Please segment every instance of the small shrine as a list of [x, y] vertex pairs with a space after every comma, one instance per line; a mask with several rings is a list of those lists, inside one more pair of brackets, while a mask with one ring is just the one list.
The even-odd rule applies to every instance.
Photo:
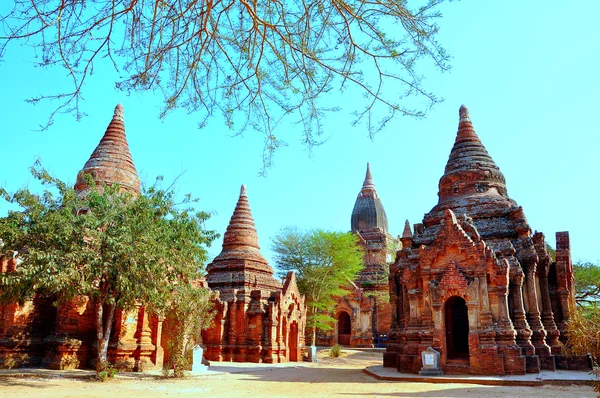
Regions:
[[224, 236], [222, 252], [208, 265], [206, 281], [209, 287], [218, 294], [215, 304], [216, 317], [211, 328], [203, 332], [203, 342], [206, 347], [205, 357], [210, 361], [255, 362], [275, 363], [302, 360], [306, 319], [306, 307], [304, 303], [304, 296], [299, 293], [294, 272], [289, 272], [282, 283], [275, 279], [273, 270], [260, 252], [257, 233], [248, 200], [246, 187], [242, 185], [239, 199]]

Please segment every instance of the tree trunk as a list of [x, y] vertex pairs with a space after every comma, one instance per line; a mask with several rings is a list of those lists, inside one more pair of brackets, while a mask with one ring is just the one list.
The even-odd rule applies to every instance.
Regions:
[[104, 305], [100, 300], [96, 305], [96, 320], [97, 342], [98, 349], [97, 351], [96, 372], [98, 373], [105, 370], [108, 364], [107, 359], [107, 351], [116, 307], [115, 303], [107, 305], [108, 315], [105, 321], [104, 318]]
[[316, 327], [313, 327], [312, 340], [312, 346], [315, 346], [316, 340]]

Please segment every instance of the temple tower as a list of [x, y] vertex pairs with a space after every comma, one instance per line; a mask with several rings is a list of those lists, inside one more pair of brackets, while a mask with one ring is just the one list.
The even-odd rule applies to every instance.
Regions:
[[[86, 196], [90, 189], [86, 175], [90, 175], [97, 186], [119, 184], [122, 191], [136, 195], [140, 194], [140, 182], [127, 142], [125, 131], [123, 106], [119, 103], [115, 108], [113, 116], [103, 136], [83, 168], [78, 174], [74, 188], [79, 195]], [[57, 307], [57, 317], [54, 330], [46, 339], [48, 346], [42, 365], [46, 367], [63, 369], [89, 366], [94, 359], [92, 347], [95, 341], [94, 309], [86, 297], [78, 297]], [[117, 309], [107, 357], [109, 361], [122, 370], [133, 370], [150, 369], [157, 366], [162, 366], [162, 349], [160, 345], [160, 333], [156, 333], [162, 322], [155, 317], [152, 317], [140, 306], [134, 310], [126, 312]]]
[[415, 225], [413, 234], [407, 229], [401, 238], [403, 246], [390, 270], [390, 292], [393, 309], [389, 344], [384, 358], [385, 366], [396, 366], [400, 371], [417, 372], [421, 367], [420, 353], [430, 346], [441, 352], [441, 364], [446, 373], [501, 374], [518, 374], [555, 369], [560, 348], [558, 329], [552, 312], [548, 284], [548, 272], [551, 262], [542, 234], [533, 234], [521, 207], [508, 196], [505, 179], [474, 130], [467, 108], [463, 104], [459, 111], [459, 124], [455, 142], [439, 184], [439, 203], [424, 216], [423, 223]]
[[105, 184], [109, 186], [118, 183], [123, 190], [136, 194], [140, 194], [140, 181], [132, 158], [130, 152], [125, 133], [124, 118], [124, 111], [123, 106], [119, 104], [115, 108], [112, 120], [109, 124], [104, 135], [86, 163], [81, 171], [77, 174], [77, 181], [74, 187], [78, 193], [84, 194], [88, 188], [85, 175], [91, 175], [97, 185]]
[[206, 347], [206, 356], [208, 360], [242, 362], [262, 362], [273, 363], [299, 360], [303, 349], [306, 318], [306, 308], [304, 304], [304, 296], [298, 292], [293, 271], [288, 273], [283, 284], [274, 278], [273, 270], [260, 252], [257, 233], [248, 200], [246, 187], [242, 185], [239, 198], [224, 237], [222, 252], [208, 265], [206, 281], [209, 287], [219, 294], [215, 301], [216, 315], [213, 327], [203, 333], [203, 340]]
[[365, 266], [356, 282], [367, 291], [374, 290], [387, 289], [388, 280], [388, 266], [387, 261], [388, 245], [392, 239], [388, 232], [388, 222], [385, 210], [376, 190], [372, 177], [369, 162], [367, 168], [364, 183], [357, 197], [351, 216], [351, 231], [359, 236], [365, 247]]
[[338, 320], [333, 331], [328, 333], [319, 332], [317, 344], [330, 345], [337, 343], [357, 347], [373, 347], [377, 345], [384, 345], [391, 321], [391, 309], [388, 298], [389, 266], [387, 262], [389, 246], [398, 243], [388, 234], [388, 222], [384, 207], [375, 188], [369, 164], [367, 164], [366, 175], [361, 189], [357, 197], [351, 216], [351, 231], [359, 237], [360, 243], [365, 249], [364, 267], [348, 290], [348, 294], [340, 298], [333, 315]]
[[[96, 334], [93, 308], [87, 297], [77, 297], [67, 302], [61, 302], [57, 307], [53, 303], [57, 298], [39, 295], [23, 306], [15, 304], [0, 307], [0, 312], [5, 314], [0, 321], [0, 335], [7, 344], [0, 343], [0, 367], [37, 366], [58, 369], [85, 368], [94, 366]], [[117, 104], [112, 118], [103, 136], [87, 162], [77, 176], [77, 181], [74, 187], [78, 194], [85, 197], [90, 189], [86, 175], [91, 175], [97, 186], [119, 184], [122, 190], [136, 195], [140, 193], [140, 183], [126, 140], [122, 106]], [[155, 316], [151, 317], [141, 306], [126, 313], [117, 309], [107, 358], [119, 368], [125, 370], [139, 370], [162, 366], [162, 349], [160, 345], [160, 330], [162, 321]], [[1, 272], [11, 272], [11, 267], [3, 267]]]

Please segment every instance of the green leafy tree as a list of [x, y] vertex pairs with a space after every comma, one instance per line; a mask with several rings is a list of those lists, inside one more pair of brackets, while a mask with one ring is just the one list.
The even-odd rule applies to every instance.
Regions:
[[211, 311], [212, 307], [211, 299], [213, 294], [210, 289], [190, 284], [176, 284], [167, 313], [167, 319], [164, 326], [169, 338], [167, 342], [167, 347], [169, 355], [169, 363], [166, 365], [173, 368], [173, 376], [179, 378], [184, 376], [184, 370], [188, 369], [191, 364], [193, 350], [201, 344], [201, 331], [209, 327], [214, 315]]
[[422, 0], [418, 6], [409, 6], [407, 1], [360, 0], [296, 1], [219, 0], [215, 1], [109, 0], [68, 1], [54, 0], [13, 0], [13, 6], [5, 5], [0, 10], [0, 25], [4, 33], [0, 38], [0, 58], [4, 58], [10, 42], [25, 43], [35, 49], [35, 64], [42, 67], [57, 66], [66, 69], [72, 84], [62, 92], [45, 93], [28, 101], [35, 103], [43, 99], [54, 100], [58, 105], [48, 123], [57, 112], [73, 112], [79, 118], [85, 80], [103, 64], [115, 70], [116, 88], [126, 92], [163, 92], [164, 99], [161, 117], [173, 109], [179, 107], [198, 114], [202, 125], [214, 114], [221, 114], [229, 127], [243, 131], [249, 127], [264, 133], [264, 163], [269, 166], [273, 152], [281, 143], [275, 135], [276, 126], [283, 118], [292, 117], [304, 127], [300, 137], [308, 146], [320, 143], [323, 114], [339, 109], [322, 98], [329, 92], [351, 89], [356, 109], [354, 123], [365, 122], [371, 137], [396, 115], [421, 116], [440, 100], [423, 86], [423, 77], [418, 70], [422, 58], [441, 71], [448, 70], [448, 56], [436, 40], [440, 6], [446, 0]]
[[106, 354], [116, 309], [129, 310], [140, 304], [152, 311], [162, 311], [169, 306], [175, 284], [184, 286], [199, 278], [207, 255], [205, 247], [215, 239], [216, 233], [204, 229], [203, 224], [209, 215], [194, 211], [189, 195], [178, 205], [172, 191], [162, 189], [156, 184], [135, 195], [121, 191], [118, 185], [96, 187], [92, 179], [88, 178], [89, 186], [94, 187], [83, 199], [71, 188], [39, 167], [32, 167], [32, 174], [47, 187], [40, 195], [23, 188], [12, 195], [0, 189], [1, 197], [22, 209], [0, 218], [0, 236], [3, 252], [10, 255], [16, 253], [18, 267], [15, 272], [3, 274], [0, 283], [0, 293], [3, 300], [23, 302], [36, 294], [56, 294], [63, 300], [87, 296], [94, 308], [98, 348], [97, 371], [103, 371], [107, 365]]
[[575, 278], [575, 294], [576, 302], [581, 306], [588, 306], [592, 304], [600, 304], [600, 265], [589, 262], [581, 262], [573, 265], [573, 267]]
[[293, 270], [297, 273], [297, 282], [300, 292], [304, 294], [309, 312], [307, 320], [307, 327], [312, 329], [312, 345], [315, 346], [316, 330], [331, 330], [335, 319], [330, 315], [336, 304], [336, 298], [347, 294], [345, 287], [349, 287], [363, 267], [363, 260], [364, 252], [357, 236], [350, 233], [333, 232], [320, 230], [303, 231], [293, 228], [288, 228], [279, 232], [277, 236], [272, 240], [272, 248], [275, 253], [275, 263], [278, 269], [283, 273]]

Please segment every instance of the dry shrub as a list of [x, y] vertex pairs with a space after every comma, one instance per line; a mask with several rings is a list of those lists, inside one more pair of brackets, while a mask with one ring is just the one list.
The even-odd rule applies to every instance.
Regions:
[[592, 372], [596, 377], [594, 384], [594, 390], [600, 395], [600, 307], [597, 305], [586, 305], [588, 306], [578, 308], [574, 315], [569, 321], [567, 325], [568, 341], [566, 345], [567, 353], [574, 355], [590, 355], [592, 360], [593, 366]]

